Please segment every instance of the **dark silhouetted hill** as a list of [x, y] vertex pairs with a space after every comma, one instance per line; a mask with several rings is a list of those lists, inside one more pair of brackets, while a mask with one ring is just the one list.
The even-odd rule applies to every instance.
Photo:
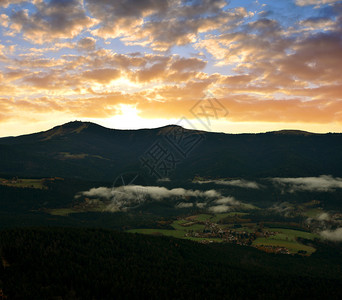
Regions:
[[[0, 139], [0, 173], [18, 176], [55, 176], [96, 180], [113, 180], [118, 174], [128, 171], [141, 171], [140, 159], [148, 149], [158, 141], [166, 147], [168, 151], [175, 153], [178, 162], [173, 172], [168, 177], [191, 178], [195, 175], [218, 177], [282, 177], [315, 176], [326, 174], [342, 177], [342, 134], [317, 134], [293, 130], [287, 130], [257, 134], [227, 134], [184, 130], [180, 127], [173, 125], [152, 129], [130, 130], [116, 130], [103, 127], [93, 123], [76, 121], [55, 127], [48, 131], [27, 135]], [[186, 146], [191, 142], [191, 137], [201, 136], [202, 140], [184, 157], [180, 156], [174, 146], [170, 145], [168, 138], [172, 137], [181, 142]]]

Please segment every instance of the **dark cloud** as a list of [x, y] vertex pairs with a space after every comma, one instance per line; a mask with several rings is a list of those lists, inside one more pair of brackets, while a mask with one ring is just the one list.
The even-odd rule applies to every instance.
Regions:
[[118, 0], [114, 1], [110, 0], [86, 0], [85, 3], [91, 14], [100, 19], [104, 22], [108, 21], [112, 21], [118, 18], [124, 17], [127, 18], [133, 17], [134, 18], [145, 17], [143, 16], [154, 14], [162, 14], [166, 12], [171, 3], [177, 1], [167, 0], [162, 1], [158, 0]]
[[136, 75], [139, 82], [149, 82], [156, 79], [160, 80], [164, 77], [161, 76], [165, 73], [166, 64], [164, 63], [157, 63], [152, 66], [148, 68], [137, 71]]
[[79, 50], [88, 51], [94, 51], [96, 47], [96, 40], [94, 38], [90, 37], [86, 37], [78, 41], [77, 45]]
[[20, 10], [14, 12], [10, 17], [11, 28], [18, 33], [22, 33], [24, 37], [38, 43], [48, 42], [57, 38], [72, 38], [78, 35], [82, 30], [95, 24], [95, 21], [86, 15], [86, 12], [83, 6], [83, 1], [79, 0], [52, 0], [48, 2], [37, 1], [36, 7], [36, 11]]
[[239, 8], [227, 11], [223, 9], [228, 2], [221, 0], [199, 0], [195, 1], [173, 0], [158, 1], [152, 0], [127, 0], [115, 1], [102, 0], [98, 1], [92, 0], [87, 0], [86, 5], [91, 14], [100, 21], [100, 26], [91, 32], [95, 35], [105, 38], [123, 37], [123, 41], [128, 44], [150, 45], [154, 50], [165, 51], [176, 45], [185, 45], [194, 42], [198, 33], [211, 31], [235, 22], [246, 17], [247, 13], [244, 9]]
[[120, 77], [120, 70], [114, 69], [94, 69], [96, 70], [88, 71], [84, 72], [83, 75], [84, 78], [89, 79], [96, 82], [104, 84], [110, 83], [111, 81], [116, 79]]
[[162, 1], [154, 0], [120, 0], [116, 1], [106, 0], [86, 0], [85, 4], [91, 15], [100, 21], [100, 28], [94, 31], [97, 35], [104, 37], [115, 37], [125, 35], [126, 30], [128, 33], [130, 28], [133, 29], [141, 23], [140, 19], [153, 14], [161, 14], [166, 11], [169, 6], [169, 0]]

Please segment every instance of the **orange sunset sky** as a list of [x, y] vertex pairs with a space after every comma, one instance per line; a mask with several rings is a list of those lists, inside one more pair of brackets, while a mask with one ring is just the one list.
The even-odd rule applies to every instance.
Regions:
[[[74, 120], [90, 121], [112, 128], [148, 128], [178, 123], [186, 127], [231, 133], [267, 131], [285, 129], [297, 129], [318, 132], [342, 132], [342, 1], [330, 0], [275, 0], [271, 1], [235, 0], [112, 0], [0, 0], [0, 136], [18, 135], [44, 130]], [[206, 126], [193, 112], [199, 101], [215, 103], [222, 109], [221, 113], [208, 112]]]

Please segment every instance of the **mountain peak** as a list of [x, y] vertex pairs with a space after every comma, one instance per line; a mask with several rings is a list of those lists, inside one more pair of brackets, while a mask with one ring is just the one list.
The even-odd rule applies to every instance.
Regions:
[[158, 134], [160, 135], [164, 135], [169, 133], [174, 130], [185, 131], [195, 131], [192, 129], [187, 129], [179, 125], [174, 124], [170, 124], [162, 127], [156, 128], [158, 130]]
[[72, 128], [78, 128], [85, 125], [86, 124], [91, 124], [90, 122], [86, 122], [75, 120], [76, 121], [71, 121], [67, 123], [63, 124], [59, 126], [56, 127]]
[[70, 134], [78, 134], [93, 124], [93, 123], [88, 122], [76, 121], [72, 121], [55, 127], [43, 133], [44, 139], [44, 140], [48, 140], [54, 137], [59, 136], [64, 136]]
[[296, 130], [290, 129], [286, 129], [284, 130], [274, 131], [268, 132], [266, 132], [270, 134], [281, 135], [300, 135], [304, 136], [315, 135], [315, 133], [307, 132], [308, 131]]

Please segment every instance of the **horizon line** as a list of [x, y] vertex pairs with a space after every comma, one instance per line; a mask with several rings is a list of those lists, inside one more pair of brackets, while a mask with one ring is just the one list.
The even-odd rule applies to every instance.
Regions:
[[37, 134], [49, 131], [55, 128], [62, 127], [68, 124], [77, 123], [89, 124], [93, 124], [109, 130], [126, 131], [152, 130], [160, 129], [168, 127], [180, 127], [189, 130], [204, 132], [209, 133], [213, 133], [233, 135], [238, 135], [249, 134], [254, 135], [258, 134], [277, 133], [296, 133], [294, 132], [313, 135], [337, 134], [341, 134], [342, 132], [326, 132], [322, 133], [309, 131], [298, 129], [288, 129], [290, 128], [285, 129], [265, 131], [255, 132], [246, 132], [234, 133], [219, 131], [202, 130], [202, 129], [187, 128], [178, 124], [171, 123], [166, 125], [154, 127], [129, 128], [118, 128], [108, 127], [91, 121], [73, 120], [62, 124], [51, 127], [45, 130], [37, 131], [16, 135], [4, 136], [0, 136], [0, 139], [5, 138], [13, 138], [30, 135]]

